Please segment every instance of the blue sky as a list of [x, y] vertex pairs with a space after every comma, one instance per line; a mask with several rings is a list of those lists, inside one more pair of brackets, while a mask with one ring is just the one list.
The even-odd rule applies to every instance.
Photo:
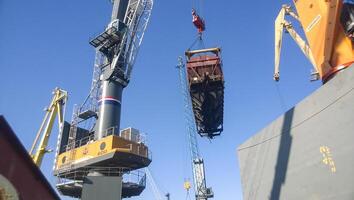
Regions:
[[[203, 0], [202, 13], [206, 21], [207, 30], [204, 38], [206, 47], [222, 47], [223, 67], [225, 78], [225, 100], [224, 131], [222, 135], [211, 142], [199, 139], [200, 148], [205, 161], [208, 185], [213, 187], [216, 200], [229, 199], [242, 199], [241, 183], [236, 152], [237, 146], [320, 86], [320, 82], [313, 83], [309, 81], [311, 66], [289, 36], [285, 34], [281, 62], [281, 82], [277, 84], [273, 82], [274, 36], [274, 21], [282, 4], [291, 1], [231, 1], [223, 0], [213, 1]], [[39, 0], [30, 1], [10, 0], [0, 0], [0, 114], [4, 115], [25, 146], [29, 148], [44, 116], [43, 108], [49, 104], [52, 90], [57, 86], [69, 91], [66, 119], [70, 121], [73, 104], [82, 102], [88, 93], [91, 82], [94, 50], [88, 43], [90, 38], [103, 30], [110, 18], [111, 6], [108, 0], [96, 0], [92, 1], [76, 0], [49, 1]], [[156, 181], [162, 192], [171, 192], [171, 199], [185, 199], [186, 193], [183, 188], [183, 181], [190, 176], [191, 171], [186, 141], [186, 132], [183, 114], [183, 103], [178, 80], [178, 73], [175, 68], [178, 56], [182, 55], [195, 39], [196, 31], [191, 22], [191, 0], [169, 1], [156, 0], [151, 20], [134, 69], [131, 84], [124, 90], [121, 128], [133, 126], [148, 134], [148, 142], [153, 155], [151, 169]], [[42, 170], [54, 186], [56, 180], [52, 175], [53, 153], [45, 157]], [[154, 200], [152, 192], [148, 187], [141, 196], [132, 199]], [[58, 130], [55, 128], [49, 145], [54, 149]], [[300, 26], [295, 23], [295, 27], [300, 31]]]

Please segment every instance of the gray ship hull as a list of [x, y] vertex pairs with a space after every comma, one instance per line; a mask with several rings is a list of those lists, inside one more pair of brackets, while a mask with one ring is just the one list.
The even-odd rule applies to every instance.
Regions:
[[243, 194], [244, 200], [256, 200], [269, 199], [273, 200], [282, 199], [290, 200], [317, 199], [323, 200], [328, 199], [353, 200], [354, 196], [354, 65], [340, 73], [330, 81], [255, 135], [239, 146], [238, 153]]

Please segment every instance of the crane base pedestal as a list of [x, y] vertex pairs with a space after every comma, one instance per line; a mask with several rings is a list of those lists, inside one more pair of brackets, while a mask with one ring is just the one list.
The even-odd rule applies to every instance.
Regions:
[[122, 177], [117, 177], [119, 176], [114, 177], [98, 176], [87, 176], [85, 179], [83, 184], [82, 195], [81, 199], [84, 200], [95, 200], [99, 199], [112, 200], [121, 200], [122, 192]]
[[[83, 197], [85, 190], [84, 192], [85, 185], [89, 185], [92, 183], [92, 177], [88, 176], [83, 180], [75, 180], [56, 185], [57, 190], [63, 195], [65, 196], [69, 196], [75, 198], [81, 198], [82, 196], [82, 200], [86, 200]], [[130, 182], [122, 182], [121, 193], [122, 198], [129, 198], [134, 196], [138, 196], [142, 193], [146, 186], [145, 185], [145, 179], [141, 179], [140, 183]], [[96, 185], [100, 183], [98, 181], [107, 180], [110, 182], [116, 178], [117, 178], [117, 176], [111, 177], [103, 176], [99, 176], [102, 178], [93, 178], [93, 179], [97, 179], [96, 184]], [[115, 186], [114, 190], [120, 189]]]

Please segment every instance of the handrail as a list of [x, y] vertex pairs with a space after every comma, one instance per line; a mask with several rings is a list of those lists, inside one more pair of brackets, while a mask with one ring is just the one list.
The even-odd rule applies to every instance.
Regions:
[[146, 184], [146, 175], [144, 171], [140, 170], [130, 171], [130, 169], [129, 168], [119, 167], [84, 167], [86, 168], [82, 168], [72, 171], [72, 170], [59, 173], [57, 181], [57, 185], [71, 183], [74, 181], [81, 181], [86, 177], [92, 172], [96, 172], [101, 174], [105, 176], [119, 176], [123, 177], [123, 182], [129, 183], [133, 183], [137, 184], [141, 186], [145, 186]]

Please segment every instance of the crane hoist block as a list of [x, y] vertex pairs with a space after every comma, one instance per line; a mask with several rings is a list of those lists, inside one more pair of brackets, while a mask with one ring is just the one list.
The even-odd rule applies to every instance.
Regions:
[[215, 136], [220, 135], [223, 130], [223, 118], [224, 96], [224, 78], [222, 70], [222, 62], [220, 56], [221, 48], [213, 48], [209, 49], [204, 49], [189, 51], [185, 53], [187, 57], [187, 73], [192, 104], [193, 110], [198, 132], [201, 136], [205, 136], [211, 138]]
[[198, 30], [199, 33], [203, 33], [201, 32], [205, 31], [205, 21], [198, 15], [194, 9], [192, 11], [192, 21], [195, 26]]

